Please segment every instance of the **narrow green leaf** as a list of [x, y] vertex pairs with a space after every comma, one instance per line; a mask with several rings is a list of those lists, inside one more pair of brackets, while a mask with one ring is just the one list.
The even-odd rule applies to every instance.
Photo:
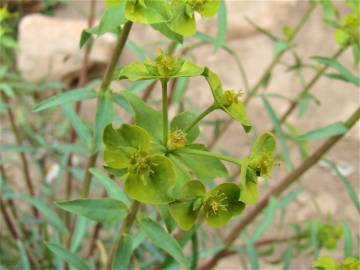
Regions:
[[56, 106], [68, 103], [95, 98], [97, 95], [95, 91], [94, 90], [87, 87], [83, 87], [85, 88], [81, 88], [73, 90], [58, 94], [47, 99], [42, 101], [34, 107], [33, 112], [37, 112]]
[[130, 268], [128, 266], [131, 258], [132, 248], [132, 236], [126, 234], [121, 237], [120, 245], [115, 254], [114, 260], [112, 266], [112, 270], [126, 270]]
[[359, 87], [360, 87], [360, 78], [354, 75], [347, 69], [341, 64], [334, 59], [329, 58], [325, 57], [317, 56], [312, 57], [312, 59], [321, 63], [332, 67], [338, 71], [342, 78], [350, 82]]
[[245, 235], [242, 236], [242, 237], [245, 242], [246, 250], [247, 255], [250, 262], [251, 268], [253, 270], [258, 270], [260, 269], [256, 249], [251, 239]]
[[147, 88], [149, 86], [154, 83], [155, 80], [146, 80], [142, 81], [138, 81], [134, 82], [130, 88], [128, 89], [133, 93], [137, 93], [141, 92]]
[[343, 175], [339, 169], [337, 168], [336, 164], [328, 160], [324, 160], [328, 166], [330, 166], [331, 170], [332, 168], [336, 174], [339, 178], [345, 187], [353, 203], [359, 214], [360, 214], [360, 203], [359, 198], [355, 189], [349, 179]]
[[22, 268], [21, 269], [25, 270], [29, 270], [31, 269], [28, 258], [26, 252], [25, 247], [22, 241], [20, 240], [16, 240], [16, 244], [18, 248], [20, 256]]
[[103, 185], [107, 192], [110, 197], [118, 200], [122, 202], [127, 206], [129, 207], [130, 205], [130, 201], [125, 193], [120, 187], [120, 186], [116, 184], [114, 180], [105, 175], [104, 173], [99, 170], [95, 168], [91, 168], [90, 170], [91, 174], [93, 174], [96, 180], [97, 180]]
[[286, 207], [289, 203], [293, 201], [303, 190], [302, 188], [296, 188], [290, 192], [279, 201], [278, 206], [279, 209]]
[[121, 219], [127, 213], [127, 208], [125, 204], [118, 200], [113, 199], [109, 198], [102, 198], [98, 199], [77, 199], [73, 200], [56, 202], [57, 206], [66, 211], [74, 213], [88, 218], [95, 221], [106, 222], [110, 222]]
[[280, 139], [280, 143], [284, 158], [287, 170], [289, 171], [293, 170], [293, 165], [291, 161], [288, 148], [286, 142], [286, 138], [285, 134], [282, 129], [280, 121], [276, 115], [271, 105], [268, 100], [265, 96], [260, 97], [262, 98], [265, 110], [266, 110], [275, 128], [277, 135]]
[[27, 202], [37, 208], [42, 215], [48, 219], [51, 224], [57, 229], [62, 232], [64, 233], [68, 232], [65, 225], [56, 213], [50, 206], [40, 199], [23, 194], [14, 194], [10, 197], [26, 201]]
[[73, 109], [70, 104], [64, 104], [63, 107], [64, 116], [70, 121], [78, 136], [84, 145], [85, 146], [89, 149], [91, 148], [91, 137], [89, 129], [79, 117]]
[[343, 224], [344, 238], [344, 255], [345, 257], [349, 257], [353, 255], [352, 252], [352, 247], [353, 243], [352, 238], [352, 233], [350, 227], [347, 223], [344, 222]]
[[275, 40], [274, 47], [274, 52], [275, 56], [277, 56], [281, 54], [284, 50], [288, 49], [289, 45], [289, 42], [284, 40], [277, 40], [276, 42]]
[[340, 122], [336, 122], [336, 123], [328, 125], [306, 133], [305, 134], [298, 137], [296, 138], [301, 141], [306, 140], [316, 140], [325, 138], [346, 133], [348, 130], [344, 123]]
[[217, 50], [223, 46], [223, 43], [224, 45], [226, 41], [227, 29], [227, 11], [226, 7], [225, 0], [222, 0], [218, 11], [218, 32], [216, 37], [215, 46], [215, 50]]
[[107, 92], [101, 94], [99, 97], [96, 115], [95, 126], [95, 143], [93, 151], [95, 153], [100, 149], [101, 145], [103, 132], [105, 127], [110, 123], [112, 122], [115, 113], [113, 104], [112, 93], [111, 91], [105, 91]]
[[83, 242], [90, 224], [91, 224], [90, 220], [84, 217], [80, 216], [76, 221], [76, 224], [72, 239], [71, 238], [71, 242], [70, 251], [76, 253], [79, 248]]
[[284, 263], [283, 270], [289, 270], [291, 265], [292, 259], [292, 253], [293, 255], [292, 246], [290, 242], [288, 245], [288, 247], [284, 255]]
[[188, 270], [190, 267], [189, 263], [183, 253], [181, 248], [177, 242], [170, 234], [166, 232], [164, 228], [156, 222], [148, 218], [145, 218], [140, 221], [140, 226], [147, 236], [155, 245], [169, 254], [183, 267]]
[[145, 51], [134, 42], [128, 39], [126, 43], [126, 47], [130, 49], [138, 58], [142, 60], [146, 60], [146, 56]]
[[46, 246], [55, 254], [59, 256], [68, 263], [74, 267], [78, 270], [91, 270], [91, 269], [88, 264], [83, 261], [76, 255], [63, 248], [63, 247], [57, 244], [51, 243], [45, 243]]
[[251, 241], [253, 242], [257, 240], [262, 234], [271, 224], [275, 216], [276, 211], [278, 207], [278, 201], [274, 199], [271, 199], [270, 202], [266, 208], [265, 212], [265, 216], [256, 228], [254, 232], [252, 233], [251, 237]]
[[161, 33], [165, 36], [177, 42], [178, 43], [183, 43], [183, 37], [179, 34], [173, 31], [168, 27], [166, 23], [158, 23], [150, 25], [153, 27], [153, 28]]

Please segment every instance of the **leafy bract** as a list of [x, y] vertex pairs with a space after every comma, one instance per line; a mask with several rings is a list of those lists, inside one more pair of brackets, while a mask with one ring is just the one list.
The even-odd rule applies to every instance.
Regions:
[[151, 138], [147, 131], [139, 126], [123, 124], [118, 130], [109, 125], [105, 130], [103, 139], [106, 146], [104, 154], [104, 159], [106, 166], [116, 169], [126, 169], [125, 178], [126, 176], [125, 190], [130, 197], [141, 202], [146, 203], [161, 204], [171, 201], [171, 191], [175, 184], [175, 170], [173, 165], [167, 157], [151, 153], [150, 144]]
[[155, 0], [157, 1], [149, 0], [127, 0], [125, 6], [125, 17], [130, 21], [140, 23], [148, 24], [152, 24], [164, 22], [168, 21], [170, 18], [170, 13], [168, 5], [166, 0]]
[[132, 198], [144, 203], [161, 204], [166, 203], [172, 200], [171, 194], [171, 190], [175, 184], [175, 171], [173, 165], [169, 159], [163, 156], [158, 155], [152, 157], [151, 161], [154, 166], [152, 167], [150, 172], [139, 175], [133, 174], [129, 174], [125, 184], [125, 190]]
[[246, 133], [251, 130], [251, 125], [249, 120], [244, 106], [242, 102], [239, 98], [240, 94], [232, 90], [224, 90], [222, 86], [221, 82], [217, 74], [207, 68], [205, 68], [203, 75], [207, 81], [210, 88], [212, 92], [215, 102], [219, 108], [226, 112], [227, 114], [242, 125]]
[[143, 80], [160, 79], [164, 79], [180, 77], [191, 77], [198, 76], [202, 74], [204, 69], [190, 62], [186, 61], [179, 61], [174, 57], [169, 55], [161, 54], [156, 57], [155, 61], [148, 60], [139, 62], [133, 62], [121, 68], [118, 74], [118, 80], [127, 79], [133, 81]]
[[[195, 149], [204, 151], [208, 151], [203, 145], [199, 144], [192, 144], [176, 150], [169, 155], [175, 155], [182, 163], [186, 165], [194, 175], [196, 177], [200, 179], [213, 179], [217, 177], [222, 177], [227, 175], [227, 171], [226, 168], [220, 160], [214, 157], [203, 156], [190, 153], [186, 152], [187, 148], [191, 149]], [[185, 149], [185, 151], [181, 150]]]
[[240, 214], [245, 207], [245, 204], [239, 201], [240, 191], [239, 187], [235, 184], [231, 183], [223, 183], [206, 193], [205, 186], [199, 181], [193, 180], [185, 184], [182, 190], [181, 198], [169, 204], [169, 209], [171, 214], [179, 226], [184, 230], [188, 230], [193, 226], [200, 211], [203, 211], [205, 220], [206, 219], [210, 226], [215, 227], [220, 227], [227, 223], [231, 217]]
[[130, 105], [134, 112], [135, 116], [135, 120], [136, 124], [143, 128], [153, 137], [160, 142], [162, 139], [162, 129], [163, 131], [162, 122], [162, 116], [161, 112], [154, 109], [148, 105], [137, 96], [131, 92], [126, 90], [121, 92], [121, 94], [126, 100]]
[[172, 11], [173, 15], [171, 19], [168, 23], [168, 26], [175, 32], [180, 34], [184, 36], [190, 36], [196, 33], [196, 27], [195, 12], [198, 12], [201, 16], [206, 17], [211, 17], [215, 15], [220, 5], [220, 0], [206, 0], [202, 1], [196, 0], [187, 0], [189, 1], [181, 0], [172, 0]]

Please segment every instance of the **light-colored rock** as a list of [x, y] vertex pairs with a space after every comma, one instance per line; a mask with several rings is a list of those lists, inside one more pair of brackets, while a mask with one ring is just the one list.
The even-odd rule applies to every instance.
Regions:
[[[25, 79], [33, 82], [50, 81], [59, 81], [70, 82], [77, 77], [82, 64], [83, 54], [84, 50], [79, 50], [79, 41], [82, 30], [86, 27], [86, 20], [62, 19], [35, 14], [24, 17], [20, 22], [19, 33], [19, 40], [18, 67]], [[95, 40], [89, 59], [89, 68], [92, 70], [103, 66], [107, 63], [115, 43], [115, 38], [109, 34]]]

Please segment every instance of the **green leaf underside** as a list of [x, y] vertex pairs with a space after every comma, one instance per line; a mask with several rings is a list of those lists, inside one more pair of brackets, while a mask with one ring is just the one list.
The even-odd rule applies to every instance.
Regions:
[[339, 135], [346, 133], [348, 129], [344, 123], [340, 122], [336, 122], [336, 123], [331, 124], [306, 133], [296, 138], [298, 140], [304, 141], [305, 140], [315, 140], [327, 138], [332, 136]]
[[127, 79], [133, 81], [143, 80], [162, 79], [182, 77], [192, 77], [201, 75], [203, 73], [204, 69], [188, 61], [184, 61], [180, 69], [175, 73], [168, 76], [162, 76], [151, 72], [147, 69], [146, 65], [150, 65], [153, 63], [150, 61], [144, 61], [140, 62], [134, 62], [127, 65], [121, 69], [118, 74], [118, 80]]
[[206, 191], [204, 185], [199, 181], [194, 180], [188, 182], [182, 189], [181, 195], [183, 196], [179, 200], [169, 204], [169, 210], [172, 216], [175, 220], [178, 225], [184, 230], [188, 230], [192, 227], [196, 220], [198, 214], [201, 208], [194, 209], [194, 203], [196, 199], [200, 199], [204, 196]]
[[244, 160], [241, 166], [240, 183], [241, 192], [239, 201], [246, 203], [244, 204], [253, 204], [257, 202], [258, 198], [258, 194], [257, 183], [248, 179], [248, 171], [249, 169], [248, 164], [249, 160]]
[[54, 254], [59, 256], [68, 263], [74, 267], [78, 270], [89, 270], [91, 269], [89, 265], [83, 261], [76, 255], [65, 249], [61, 246], [57, 244], [51, 243], [45, 243], [45, 244]]
[[68, 103], [84, 100], [95, 98], [98, 94], [92, 89], [90, 89], [85, 87], [85, 88], [76, 89], [74, 90], [58, 94], [47, 99], [42, 101], [34, 107], [33, 111], [38, 112], [56, 106]]
[[[181, 151], [182, 149], [178, 149], [169, 155], [175, 155], [182, 163], [186, 165], [191, 172], [199, 179], [213, 179], [219, 177], [227, 176], [227, 169], [219, 159], [211, 157], [202, 156], [190, 153], [186, 153]], [[194, 149], [205, 151], [207, 151], [204, 145], [198, 144], [192, 144], [184, 147], [183, 149]]]
[[171, 192], [175, 184], [175, 170], [173, 165], [169, 159], [163, 156], [157, 155], [152, 157], [152, 162], [156, 165], [152, 167], [152, 172], [138, 175], [131, 173], [128, 175], [125, 184], [125, 190], [129, 195], [132, 198], [139, 201], [144, 203], [157, 204], [163, 204], [172, 201]]
[[249, 120], [246, 112], [245, 107], [241, 101], [236, 102], [238, 103], [234, 103], [228, 107], [223, 107], [224, 111], [228, 113], [232, 118], [240, 123], [243, 127], [245, 132], [248, 133], [251, 129], [252, 127]]
[[181, 248], [177, 242], [170, 234], [166, 232], [164, 228], [156, 222], [148, 218], [145, 218], [140, 221], [140, 228], [144, 231], [146, 235], [155, 245], [169, 254], [178, 262], [179, 262], [182, 267], [187, 270], [190, 268], [189, 263], [183, 253]]
[[102, 198], [100, 199], [77, 199], [73, 200], [56, 202], [57, 206], [66, 211], [74, 213], [79, 215], [84, 216], [92, 220], [102, 222], [111, 222], [123, 218], [127, 211], [126, 205], [120, 201], [110, 198]]
[[132, 239], [130, 235], [126, 234], [123, 234], [120, 241], [121, 245], [118, 248], [115, 254], [114, 260], [112, 266], [112, 270], [127, 270], [130, 262], [132, 251]]
[[159, 0], [155, 1], [151, 0], [143, 0], [144, 5], [136, 1], [130, 0], [126, 2], [125, 9], [125, 17], [129, 20], [133, 22], [148, 24], [151, 24], [165, 22], [170, 18], [169, 9], [167, 5], [167, 1], [163, 0]]
[[128, 102], [132, 108], [135, 114], [135, 120], [136, 124], [143, 128], [157, 140], [160, 142], [162, 139], [162, 129], [163, 131], [162, 122], [162, 116], [161, 112], [154, 109], [145, 103], [137, 96], [133, 94], [129, 91], [122, 91], [121, 93], [125, 98]]

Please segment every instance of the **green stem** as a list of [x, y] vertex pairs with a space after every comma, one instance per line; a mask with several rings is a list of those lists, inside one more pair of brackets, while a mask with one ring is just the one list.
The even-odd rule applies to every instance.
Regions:
[[198, 261], [199, 257], [198, 258], [199, 253], [198, 240], [197, 236], [197, 232], [195, 230], [191, 238], [192, 246], [192, 253], [191, 270], [196, 270], [198, 265]]
[[184, 149], [180, 149], [179, 152], [184, 153], [198, 155], [202, 156], [213, 157], [222, 160], [230, 162], [241, 166], [242, 161], [239, 159], [225, 155], [218, 153], [210, 152], [201, 150], [186, 148], [182, 148]]
[[168, 107], [167, 88], [167, 79], [163, 79], [161, 80], [162, 90], [162, 104], [163, 122], [163, 141], [165, 146], [167, 145], [168, 137]]
[[210, 106], [200, 114], [198, 116], [191, 124], [184, 129], [185, 134], [186, 133], [188, 132], [196, 125], [205, 117], [213, 111], [217, 109], [219, 107], [215, 104], [214, 104]]
[[130, 230], [136, 218], [137, 213], [140, 207], [140, 203], [136, 201], [134, 201], [128, 214], [125, 219], [123, 223], [123, 225], [112, 247], [112, 249], [108, 259], [106, 263], [106, 270], [110, 270], [112, 267], [113, 260], [117, 251], [121, 244], [121, 239], [123, 235], [129, 233]]

